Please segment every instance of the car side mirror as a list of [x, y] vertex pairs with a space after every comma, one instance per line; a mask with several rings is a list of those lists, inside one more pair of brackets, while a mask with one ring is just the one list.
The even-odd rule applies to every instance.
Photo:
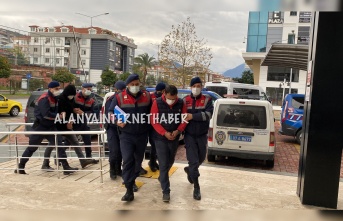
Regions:
[[5, 97], [5, 101], [8, 101], [7, 97], [6, 99]]

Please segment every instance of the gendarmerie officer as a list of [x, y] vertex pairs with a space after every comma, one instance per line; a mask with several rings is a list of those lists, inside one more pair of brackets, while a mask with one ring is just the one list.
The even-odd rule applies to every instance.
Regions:
[[[122, 162], [122, 157], [120, 148], [120, 144], [118, 126], [115, 124], [107, 123], [106, 126], [107, 137], [109, 152], [110, 173], [110, 177], [113, 181], [117, 176], [121, 176], [122, 174], [122, 168], [121, 170]], [[126, 85], [124, 81], [118, 80], [114, 85], [114, 94], [106, 100], [105, 107], [105, 114], [108, 119], [109, 117], [109, 109], [113, 99], [126, 88]]]
[[[43, 93], [38, 99], [35, 105], [34, 114], [35, 118], [35, 122], [32, 128], [32, 131], [49, 132], [49, 130], [53, 134], [56, 130], [55, 120], [58, 114], [58, 101], [57, 97], [61, 94], [59, 82], [53, 81], [48, 84], [48, 92]], [[25, 166], [29, 159], [38, 148], [37, 146], [41, 145], [44, 138], [47, 139], [52, 147], [48, 147], [45, 149], [44, 158], [42, 169], [49, 171], [53, 171], [54, 169], [50, 167], [49, 162], [50, 155], [54, 148], [55, 142], [55, 135], [47, 135], [33, 134], [29, 136], [29, 147], [27, 147], [22, 155], [22, 157], [18, 166], [19, 170], [18, 171], [19, 174], [26, 174], [25, 170]], [[58, 158], [65, 158], [59, 160], [63, 167], [65, 175], [72, 173], [79, 168], [71, 168], [66, 160], [67, 156], [65, 152], [65, 148], [61, 147], [62, 145], [62, 139], [60, 135], [57, 135], [57, 145], [62, 148], [58, 148]], [[65, 113], [62, 113], [58, 116], [62, 119]], [[17, 173], [17, 170], [14, 171]]]
[[117, 95], [113, 100], [109, 109], [109, 113], [112, 114], [116, 106], [120, 107], [125, 113], [129, 115], [125, 123], [117, 121], [120, 133], [120, 146], [123, 159], [123, 166], [122, 177], [127, 190], [121, 201], [130, 201], [134, 200], [134, 187], [136, 178], [139, 176], [141, 165], [143, 159], [148, 137], [149, 127], [150, 129], [149, 120], [149, 116], [151, 105], [151, 101], [150, 94], [144, 90], [140, 90], [140, 82], [138, 74], [130, 74], [126, 81], [127, 89]]
[[199, 167], [204, 161], [206, 156], [207, 138], [208, 131], [209, 127], [209, 122], [212, 116], [213, 110], [213, 106], [211, 97], [206, 95], [206, 96], [201, 93], [202, 87], [202, 82], [199, 76], [191, 79], [190, 85], [191, 87], [191, 94], [186, 96], [183, 100], [186, 106], [188, 114], [186, 119], [189, 123], [185, 130], [185, 139], [186, 154], [189, 166], [184, 168], [184, 169], [187, 174], [188, 181], [192, 184], [194, 184], [193, 198], [197, 200], [201, 200], [201, 195], [200, 190], [199, 179], [198, 179], [200, 175], [199, 171]]
[[[83, 122], [78, 122], [78, 120], [74, 126], [74, 130], [77, 131], [90, 131], [90, 127], [88, 126], [87, 119], [86, 115], [89, 115], [94, 114], [94, 106], [95, 100], [90, 96], [92, 93], [92, 87], [96, 85], [89, 83], [83, 83], [82, 86], [82, 90], [78, 93], [75, 95], [74, 100], [75, 103], [74, 112], [75, 119], [77, 119], [77, 115], [84, 115], [83, 120]], [[85, 148], [86, 158], [92, 158], [91, 139], [91, 135], [89, 134], [82, 134], [81, 136], [86, 147]], [[100, 161], [98, 160], [93, 159], [93, 163], [97, 163]]]
[[169, 202], [170, 198], [170, 185], [168, 173], [172, 166], [174, 162], [179, 142], [180, 135], [184, 130], [187, 125], [182, 119], [182, 115], [186, 114], [187, 112], [186, 106], [184, 105], [183, 100], [177, 97], [178, 90], [174, 85], [170, 85], [165, 88], [165, 91], [162, 97], [156, 99], [153, 104], [151, 110], [151, 117], [150, 121], [154, 129], [154, 133], [153, 134], [156, 147], [157, 154], [159, 162], [160, 171], [160, 175], [158, 179], [161, 185], [163, 195], [162, 200], [165, 202]]

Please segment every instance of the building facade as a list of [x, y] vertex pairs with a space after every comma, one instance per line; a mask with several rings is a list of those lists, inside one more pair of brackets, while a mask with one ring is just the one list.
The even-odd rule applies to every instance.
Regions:
[[273, 43], [294, 44], [300, 44], [307, 45], [309, 42], [311, 19], [311, 12], [288, 11], [284, 12], [279, 11], [269, 12], [260, 12], [249, 12], [249, 19], [246, 52], [242, 54], [246, 64], [250, 67], [254, 74], [254, 83], [264, 88], [267, 94], [272, 100], [274, 106], [281, 106], [283, 92], [285, 89], [285, 94], [292, 93], [305, 93], [306, 75], [306, 71], [292, 68], [260, 66]]
[[81, 82], [85, 81], [95, 83], [101, 81], [101, 73], [108, 65], [109, 69], [119, 74], [126, 72], [132, 72], [135, 50], [138, 46], [134, 44], [134, 40], [122, 35], [98, 27], [84, 28], [79, 28], [71, 26], [41, 27], [34, 25], [30, 27], [30, 35], [31, 37], [29, 50], [30, 52], [30, 64], [34, 64], [56, 68], [64, 67], [67, 68], [79, 78]]

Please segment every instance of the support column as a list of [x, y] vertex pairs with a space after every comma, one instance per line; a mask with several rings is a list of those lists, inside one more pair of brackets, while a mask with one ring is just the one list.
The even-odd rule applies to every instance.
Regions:
[[309, 47], [309, 61], [312, 61], [312, 71], [308, 76], [303, 123], [303, 133], [300, 157], [297, 193], [301, 200], [302, 204], [331, 208], [337, 208], [338, 193], [339, 185], [343, 139], [342, 131], [343, 119], [343, 106], [341, 97], [343, 81], [342, 67], [343, 49], [343, 43], [342, 39], [343, 33], [343, 13], [337, 12], [315, 12], [312, 18], [311, 39]]
[[260, 72], [261, 64], [261, 59], [253, 59], [252, 62], [253, 69], [252, 72], [253, 70], [254, 81], [254, 85], [259, 85]]

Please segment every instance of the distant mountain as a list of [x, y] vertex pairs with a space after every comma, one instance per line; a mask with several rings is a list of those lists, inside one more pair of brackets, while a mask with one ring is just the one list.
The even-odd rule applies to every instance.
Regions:
[[232, 69], [226, 70], [228, 71], [223, 72], [223, 75], [226, 77], [236, 78], [237, 77], [241, 77], [243, 72], [244, 72], [245, 68], [245, 64], [244, 63]]

